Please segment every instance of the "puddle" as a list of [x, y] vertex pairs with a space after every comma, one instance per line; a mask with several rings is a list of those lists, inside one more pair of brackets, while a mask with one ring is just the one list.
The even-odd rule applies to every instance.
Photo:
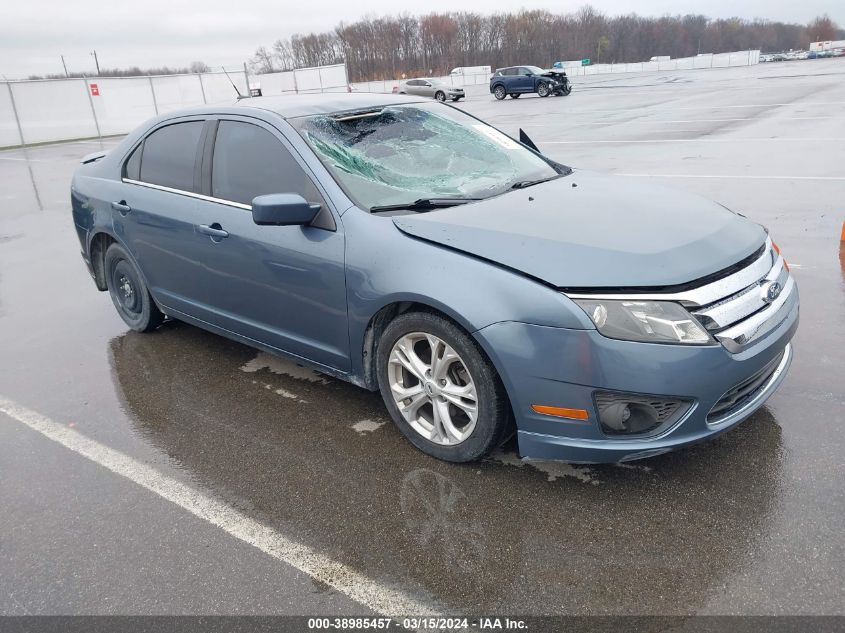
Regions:
[[565, 477], [569, 477], [593, 485], [601, 485], [601, 481], [595, 478], [595, 471], [591, 467], [574, 465], [563, 462], [540, 460], [525, 458], [521, 458], [515, 453], [500, 451], [494, 451], [488, 459], [507, 465], [521, 468], [527, 465], [541, 472], [545, 473], [549, 482]]
[[259, 352], [256, 357], [244, 364], [241, 368], [242, 372], [253, 373], [266, 369], [274, 373], [312, 382], [325, 384], [329, 382], [329, 378], [313, 370], [301, 366], [290, 360], [286, 359], [264, 352]]
[[376, 431], [386, 424], [384, 421], [379, 422], [374, 420], [364, 419], [352, 425], [351, 428], [360, 435], [365, 435]]

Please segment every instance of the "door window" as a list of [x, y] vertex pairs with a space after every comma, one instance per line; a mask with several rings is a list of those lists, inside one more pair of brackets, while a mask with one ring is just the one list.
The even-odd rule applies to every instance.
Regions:
[[[189, 121], [191, 122], [178, 123], [157, 129], [145, 139], [139, 169], [139, 181], [191, 192], [195, 191], [194, 182], [195, 161], [204, 121]], [[134, 168], [135, 151], [127, 164], [127, 178], [131, 167]]]
[[249, 205], [256, 196], [275, 193], [298, 193], [309, 202], [319, 203], [325, 207], [323, 200], [312, 181], [281, 142], [267, 130], [257, 125], [233, 121], [220, 121], [213, 152], [212, 175], [212, 197]]

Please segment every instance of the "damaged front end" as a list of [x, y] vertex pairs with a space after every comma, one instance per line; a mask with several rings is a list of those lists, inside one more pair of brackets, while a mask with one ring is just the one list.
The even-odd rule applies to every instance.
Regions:
[[565, 96], [571, 93], [572, 86], [565, 71], [562, 69], [549, 69], [544, 72], [542, 76], [548, 78], [553, 82], [552, 93], [556, 96]]

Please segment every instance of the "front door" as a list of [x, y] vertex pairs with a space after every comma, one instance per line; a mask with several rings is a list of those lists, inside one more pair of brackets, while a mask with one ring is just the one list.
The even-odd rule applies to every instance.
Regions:
[[[344, 262], [344, 235], [314, 182], [295, 158], [289, 146], [278, 131], [262, 122], [234, 119], [219, 121], [211, 159], [210, 200], [198, 200], [198, 230], [205, 233], [204, 266], [210, 299], [205, 319], [215, 325], [273, 347], [343, 371], [350, 369]], [[322, 205], [321, 226], [258, 226], [253, 221], [250, 207], [253, 197], [271, 193], [297, 193], [310, 202]]]

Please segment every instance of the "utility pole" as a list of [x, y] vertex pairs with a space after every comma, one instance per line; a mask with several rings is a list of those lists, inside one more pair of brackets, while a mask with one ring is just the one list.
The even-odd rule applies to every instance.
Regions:
[[93, 55], [98, 77], [100, 74], [100, 69], [97, 55], [96, 50], [94, 50], [90, 53]]
[[60, 55], [66, 77], [69, 77], [69, 75], [65, 61], [64, 56], [62, 55]]

